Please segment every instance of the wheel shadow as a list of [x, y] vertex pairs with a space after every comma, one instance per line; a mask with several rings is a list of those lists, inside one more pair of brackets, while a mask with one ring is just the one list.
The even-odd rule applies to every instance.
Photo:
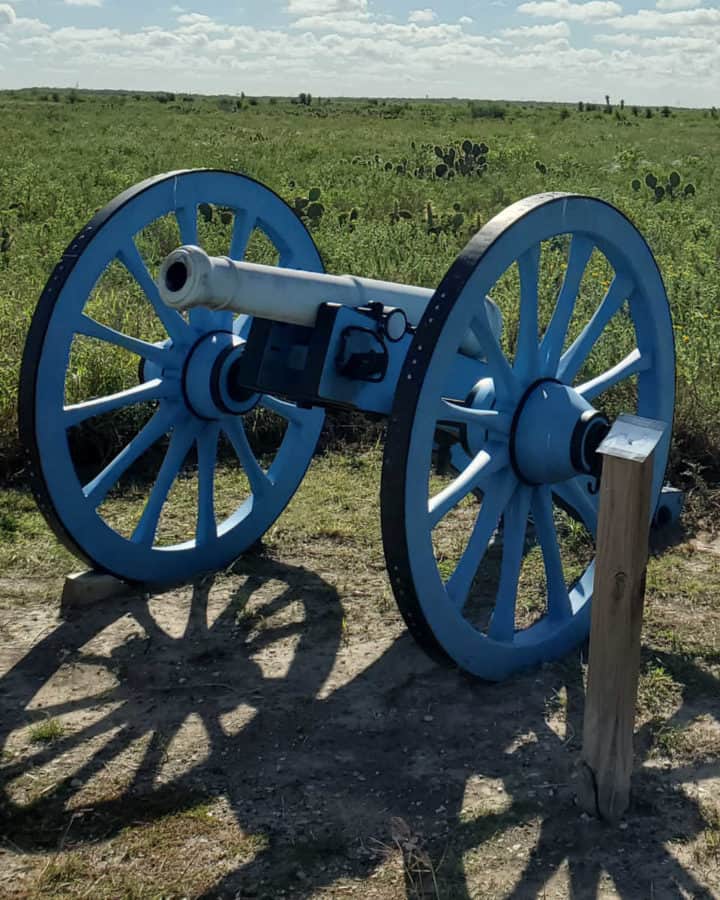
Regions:
[[[151, 823], [222, 797], [243, 833], [264, 835], [263, 849], [216, 881], [202, 896], [311, 896], [345, 879], [364, 880], [400, 865], [406, 897], [535, 897], [559, 884], [557, 896], [596, 897], [610, 884], [621, 897], [713, 896], [672, 850], [672, 842], [698, 836], [704, 827], [700, 803], [679, 789], [694, 774], [686, 768], [643, 768], [635, 782], [634, 805], [623, 829], [610, 829], [582, 816], [574, 804], [574, 771], [582, 730], [583, 685], [579, 659], [530, 673], [501, 685], [484, 684], [430, 663], [407, 636], [386, 642], [346, 640], [341, 602], [335, 587], [305, 569], [254, 556], [243, 561], [243, 577], [208, 578], [189, 589], [182, 629], [168, 628], [173, 612], [163, 606], [165, 598], [133, 598], [97, 607], [57, 626], [0, 678], [0, 747], [13, 747], [14, 735], [34, 721], [71, 715], [81, 724], [49, 745], [10, 753], [3, 764], [0, 830], [9, 844], [29, 854], [108, 841], [131, 824]], [[191, 719], [202, 724], [203, 750], [177, 771], [172, 768], [172, 743]], [[717, 718], [718, 680], [693, 668], [693, 707]], [[137, 751], [121, 789], [91, 794], [94, 781], [133, 748]], [[18, 785], [46, 770], [63, 770], [29, 801], [22, 801]], [[38, 707], [37, 696], [66, 677], [66, 695]], [[720, 775], [717, 759], [707, 760], [703, 777]], [[641, 732], [638, 742], [644, 757], [649, 753], [650, 736]], [[89, 693], [72, 693], [80, 682]]]

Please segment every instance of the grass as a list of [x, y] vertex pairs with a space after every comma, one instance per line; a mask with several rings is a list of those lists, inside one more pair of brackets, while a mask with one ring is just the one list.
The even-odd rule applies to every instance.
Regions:
[[696, 844], [694, 854], [697, 861], [704, 864], [717, 866], [720, 862], [720, 811], [717, 806], [704, 803], [700, 809], [704, 827], [699, 839]]
[[[91, 884], [92, 897], [107, 898], [123, 897], [127, 900], [152, 900], [200, 895], [205, 889], [210, 888], [229, 862], [249, 861], [268, 848], [268, 838], [262, 834], [245, 834], [212, 804], [201, 802], [184, 810], [169, 813], [147, 824], [135, 824], [122, 830], [115, 838], [97, 848], [69, 849], [64, 853], [56, 853], [41, 872], [35, 883], [33, 896], [52, 897], [83, 897]], [[155, 859], [155, 864], [148, 866], [148, 859]]]
[[57, 719], [48, 719], [38, 723], [31, 728], [29, 736], [32, 743], [50, 744], [62, 738], [65, 734], [65, 728]]
[[[438, 809], [440, 798], [427, 805], [425, 823], [410, 820], [431, 781], [420, 777], [406, 813], [411, 833], [378, 828], [363, 837], [371, 851], [382, 843], [388, 855], [369, 864], [357, 855], [360, 824], [330, 811], [321, 812], [328, 831], [306, 831], [304, 803], [288, 799], [286, 816], [297, 829], [286, 835], [242, 815], [234, 822], [212, 771], [196, 795], [172, 790], [83, 798], [77, 810], [94, 809], [68, 825], [70, 807], [64, 803], [48, 807], [45, 795], [14, 810], [14, 841], [35, 847], [28, 896], [130, 898], [134, 900], [203, 895], [230, 873], [249, 869], [248, 883], [273, 897], [312, 885], [328, 885], [355, 873], [357, 880], [347, 896], [366, 897], [375, 884], [381, 897], [414, 896], [460, 897], [472, 885], [483, 884], [484, 896], [506, 896], [505, 879], [516, 876], [546, 824], [561, 846], [577, 841], [576, 855], [585, 858], [588, 837], [578, 830], [576, 810], [563, 799], [525, 798], [530, 774], [544, 773], [537, 783], [562, 781], [565, 762], [579, 749], [579, 737], [550, 764], [548, 734], [512, 755], [503, 743], [497, 767], [481, 768], [481, 790], [457, 819], [446, 823]], [[696, 765], [715, 766], [718, 752], [716, 717], [720, 632], [720, 559], [680, 547], [650, 561], [638, 725], [652, 729], [651, 766], [642, 771], [672, 783], [673, 771]], [[395, 612], [372, 604], [387, 588], [378, 525], [379, 449], [349, 454], [328, 453], [314, 461], [295, 499], [265, 538], [265, 556], [307, 568], [300, 589], [314, 593], [313, 572], [325, 579], [326, 589], [337, 589], [345, 618], [343, 647], [368, 641], [368, 609], [384, 635], [399, 626]], [[578, 710], [561, 662], [502, 686], [475, 685], [468, 708], [492, 729], [493, 716], [516, 716], [519, 735], [531, 724], [568, 717]], [[7, 579], [21, 584], [29, 572], [42, 583], [43, 605], [52, 594], [54, 580], [78, 564], [59, 553], [39, 514], [20, 493], [0, 490], [0, 507], [15, 514], [20, 524], [12, 546], [0, 545], [0, 564]], [[712, 803], [707, 802], [694, 826], [675, 823], [676, 805], [653, 814], [652, 822], [673, 819], [673, 836], [700, 871], [717, 866], [719, 828]], [[264, 794], [255, 802], [257, 814], [277, 809], [286, 775], [273, 778], [272, 765], [259, 782]], [[391, 714], [378, 719], [378, 741], [398, 742], [397, 721]], [[507, 771], [522, 787], [506, 782], [503, 794], [488, 793], [485, 778]], [[437, 670], [418, 679], [439, 686], [451, 678], [451, 691], [464, 691], [463, 683]], [[403, 683], [388, 706], [415, 705], [413, 685]], [[388, 748], [388, 773], [410, 765], [405, 750]], [[246, 757], [244, 752], [227, 755], [227, 773], [242, 772]], [[251, 621], [240, 596], [236, 600], [245, 630], [263, 623]], [[284, 738], [289, 756], [300, 751], [292, 728]], [[466, 740], [468, 772], [472, 773], [478, 748]], [[141, 499], [131, 491], [122, 500], [128, 516]], [[525, 718], [539, 702], [535, 690], [541, 691], [541, 720]], [[434, 790], [458, 771], [456, 759], [444, 777], [433, 781]], [[367, 790], [376, 789], [374, 761], [367, 770]], [[538, 564], [531, 559], [528, 585], [536, 585]], [[321, 741], [333, 751], [331, 720]], [[237, 571], [253, 574], [253, 555]], [[439, 739], [432, 724], [425, 751]], [[239, 790], [243, 804], [252, 793], [243, 782]], [[155, 647], [156, 667], [163, 667], [164, 652]], [[631, 827], [642, 828], [643, 815], [632, 816]], [[182, 502], [189, 517], [193, 497], [187, 495]], [[228, 654], [243, 653], [241, 647], [228, 643]], [[416, 716], [424, 717], [427, 706], [420, 704]], [[373, 810], [380, 799], [368, 792]], [[215, 656], [207, 665], [226, 665]], [[321, 639], [310, 655], [324, 649]], [[47, 729], [51, 719], [34, 727]], [[543, 842], [537, 856], [548, 852]], [[191, 652], [206, 650], [202, 642]], [[17, 765], [17, 754], [6, 763]]]
[[[674, 110], [669, 117], [634, 115], [631, 106], [612, 115], [567, 106], [449, 102], [329, 101], [307, 107], [284, 100], [259, 99], [252, 105], [234, 99], [74, 92], [20, 91], [0, 93], [0, 230], [4, 234], [0, 262], [0, 471], [9, 477], [22, 471], [15, 416], [19, 360], [26, 331], [42, 287], [66, 245], [94, 212], [127, 187], [153, 174], [184, 167], [219, 167], [246, 172], [264, 182], [290, 202], [319, 188], [324, 213], [311, 227], [329, 270], [435, 286], [475, 229], [514, 200], [546, 190], [576, 191], [609, 200], [630, 216], [647, 237], [665, 277], [676, 326], [679, 388], [674, 457], [676, 478], [695, 463], [701, 476], [713, 475], [720, 436], [720, 397], [714, 387], [720, 376], [717, 255], [720, 250], [720, 201], [714, 187], [718, 179], [720, 121], [706, 111]], [[135, 378], [136, 361], [88, 342], [73, 351], [74, 379], [67, 389], [88, 396], [113, 392]], [[92, 302], [105, 321], [157, 339], [157, 329], [117, 265], [102, 281]], [[465, 139], [487, 145], [487, 165], [479, 176], [450, 178], [414, 173], [424, 166], [430, 174], [438, 160], [433, 147], [459, 148]], [[664, 184], [672, 171], [696, 188], [693, 197], [656, 202], [644, 179], [649, 172]], [[598, 254], [588, 267], [587, 304], [595, 303], [606, 286], [607, 268]], [[548, 249], [540, 298], [552, 296], [563, 248]], [[596, 368], [628, 337], [620, 320], [591, 360]], [[506, 309], [507, 335], [512, 336], [516, 284], [510, 277], [497, 291]], [[176, 243], [171, 231], [161, 229], [142, 238], [160, 254]], [[205, 239], [221, 247], [225, 226], [218, 216], [200, 225]], [[103, 443], [97, 428], [81, 436], [87, 448]], [[2, 519], [2, 533], [13, 535], [14, 521]], [[269, 251], [258, 244], [252, 252], [261, 260]], [[620, 396], [616, 403], [626, 405], [632, 398]]]
[[641, 674], [638, 691], [638, 711], [641, 716], [653, 717], [661, 715], [679, 704], [680, 696], [680, 687], [669, 672], [664, 669], [662, 665], [652, 662]]

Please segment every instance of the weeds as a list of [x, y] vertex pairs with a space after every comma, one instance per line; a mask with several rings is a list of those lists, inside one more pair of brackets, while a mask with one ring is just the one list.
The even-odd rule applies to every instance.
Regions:
[[47, 719], [33, 726], [30, 731], [30, 740], [34, 743], [50, 744], [58, 740], [64, 736], [65, 732], [64, 726], [57, 719]]

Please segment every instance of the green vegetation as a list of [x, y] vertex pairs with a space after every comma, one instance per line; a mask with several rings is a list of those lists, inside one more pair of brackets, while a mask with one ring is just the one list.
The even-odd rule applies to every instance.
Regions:
[[38, 723], [31, 728], [30, 733], [30, 740], [34, 743], [39, 743], [50, 744], [64, 736], [65, 730], [62, 724], [57, 719], [48, 719]]
[[[247, 172], [280, 193], [311, 227], [328, 269], [435, 287], [472, 232], [507, 205], [524, 196], [548, 190], [576, 191], [607, 199], [629, 215], [647, 237], [663, 272], [675, 319], [679, 376], [674, 458], [676, 479], [693, 463], [706, 478], [720, 442], [720, 317], [717, 312], [720, 295], [720, 201], [718, 193], [720, 121], [714, 111], [661, 110], [647, 118], [636, 107], [607, 109], [591, 104], [572, 106], [470, 102], [333, 101], [304, 95], [290, 99], [33, 90], [0, 93], [0, 471], [7, 477], [21, 471], [15, 412], [19, 361], [27, 328], [44, 283], [72, 236], [117, 193], [149, 176], [182, 167], [218, 167]], [[73, 391], [86, 397], [123, 388], [137, 370], [120, 372], [105, 347], [78, 355]], [[152, 338], [156, 326], [127, 299], [127, 284], [118, 273], [110, 272], [93, 301], [111, 325], [133, 325]], [[601, 258], [591, 260], [587, 276], [587, 304], [596, 303], [605, 287], [607, 267]], [[219, 241], [230, 226], [227, 214], [202, 209], [200, 226]], [[545, 295], [550, 298], [564, 259], [564, 247], [548, 248]], [[620, 320], [607, 337], [611, 346], [622, 345], [627, 329]], [[512, 304], [516, 285], [510, 277], [498, 291]], [[155, 235], [158, 253], [173, 246], [172, 234]], [[602, 366], [609, 351], [599, 346], [593, 366]], [[0, 527], [11, 535], [15, 526], [11, 512]], [[266, 259], [264, 247], [256, 246], [256, 258]]]

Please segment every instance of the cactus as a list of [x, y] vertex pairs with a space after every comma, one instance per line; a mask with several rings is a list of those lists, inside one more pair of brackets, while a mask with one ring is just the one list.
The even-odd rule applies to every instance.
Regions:
[[669, 176], [668, 182], [674, 190], [679, 187], [681, 180], [679, 173], [676, 171], [672, 171]]
[[694, 185], [691, 183], [687, 183], [683, 191], [683, 195], [686, 197], [693, 196], [696, 192]]
[[536, 159], [535, 165], [536, 169], [541, 175], [545, 175], [547, 172], [547, 167], [540, 161]]
[[652, 190], [654, 190], [658, 184], [657, 179], [652, 173], [648, 173], [645, 177], [645, 184]]
[[199, 204], [198, 209], [201, 216], [205, 222], [211, 222], [213, 217], [213, 209], [210, 204], [204, 202]]
[[349, 212], [340, 213], [338, 217], [338, 222], [340, 226], [347, 226], [349, 231], [353, 231], [355, 227], [354, 223], [357, 219], [359, 214], [357, 209], [353, 207]]
[[308, 217], [315, 220], [319, 220], [324, 213], [324, 207], [321, 203], [317, 202], [312, 202], [307, 208], [307, 213]]
[[13, 237], [9, 229], [5, 226], [0, 226], [0, 256], [4, 257], [8, 257], [13, 241]]
[[441, 178], [447, 175], [448, 171], [448, 167], [445, 163], [441, 163], [436, 166], [435, 171], [436, 176]]
[[308, 196], [309, 201], [313, 203], [319, 201], [321, 194], [320, 188], [315, 187], [310, 189]]
[[634, 191], [639, 191], [641, 187], [641, 183], [639, 179], [635, 178], [631, 183], [631, 186]]

